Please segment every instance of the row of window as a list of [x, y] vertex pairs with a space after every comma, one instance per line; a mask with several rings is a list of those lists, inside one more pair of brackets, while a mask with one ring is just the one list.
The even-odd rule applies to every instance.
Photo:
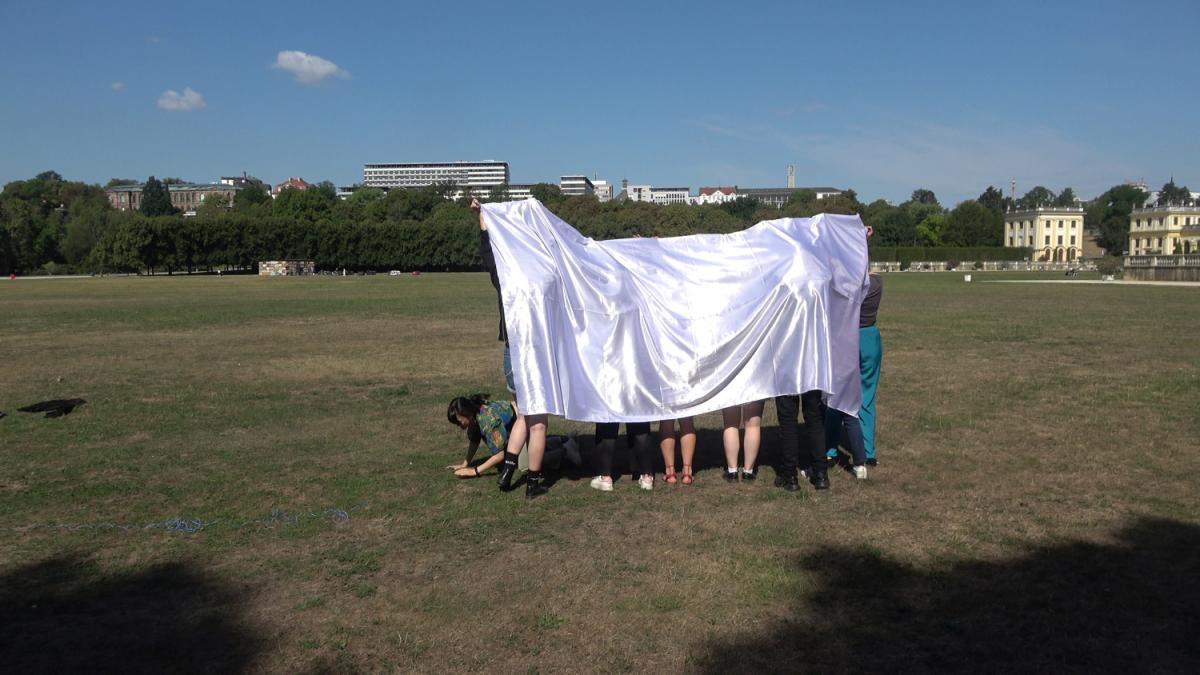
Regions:
[[[1013, 247], [1022, 245], [1026, 242], [1024, 235], [1014, 236], [1010, 234], [1008, 241], [1008, 246]], [[1057, 245], [1064, 245], [1064, 235], [1057, 235]], [[1069, 246], [1076, 246], [1076, 237], [1073, 235], [1069, 237]], [[1045, 235], [1044, 240], [1044, 245], [1051, 245], [1051, 235]], [[1032, 235], [1030, 237], [1027, 245], [1033, 245]]]
[[[1136, 219], [1134, 224], [1136, 228], [1148, 228], [1154, 226], [1156, 222], [1158, 227], [1162, 227], [1164, 223], [1164, 218], [1158, 218], [1157, 221], [1154, 219], [1146, 219], [1144, 225], [1142, 219]], [[1183, 226], [1190, 226], [1194, 224], [1200, 225], [1200, 216], [1195, 218], [1195, 223], [1193, 223], [1193, 218], [1189, 216], [1185, 216]], [[1180, 226], [1180, 219], [1177, 215], [1172, 218], [1172, 226]]]

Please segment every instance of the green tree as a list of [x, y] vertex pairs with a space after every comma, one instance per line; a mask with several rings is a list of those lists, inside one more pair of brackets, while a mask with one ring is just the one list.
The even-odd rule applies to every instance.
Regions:
[[376, 187], [369, 187], [359, 186], [354, 189], [346, 200], [350, 204], [364, 206], [385, 199], [386, 193], [383, 189]]
[[142, 189], [142, 197], [139, 211], [144, 215], [151, 217], [166, 215], [171, 215], [177, 212], [171, 203], [168, 189], [164, 183], [157, 180], [154, 176], [150, 176]]
[[750, 197], [741, 197], [720, 204], [716, 207], [749, 224], [756, 214], [761, 203], [757, 199]]
[[1005, 211], [1005, 199], [1002, 191], [990, 185], [976, 200], [986, 208], [1001, 214]]
[[944, 244], [943, 239], [943, 234], [946, 224], [946, 216], [939, 212], [929, 214], [923, 221], [916, 225], [916, 230], [924, 245], [931, 246], [941, 246]]
[[808, 189], [801, 189], [795, 191], [790, 194], [784, 208], [794, 207], [803, 209], [817, 200], [818, 195], [815, 191]]
[[104, 188], [107, 189], [115, 187], [128, 186], [137, 184], [136, 179], [120, 178], [112, 178], [105, 184]]
[[507, 184], [500, 184], [492, 187], [487, 194], [486, 201], [492, 203], [503, 202], [510, 201], [508, 188]]
[[910, 201], [915, 203], [935, 205], [940, 205], [935, 193], [931, 190], [920, 188], [913, 191], [911, 196]]
[[230, 200], [224, 194], [216, 193], [210, 193], [204, 197], [200, 205], [196, 210], [196, 216], [201, 218], [210, 219], [231, 208]]
[[942, 240], [942, 244], [950, 246], [1001, 246], [1003, 242], [1003, 216], [997, 212], [990, 209], [975, 200], [966, 200], [957, 205], [946, 217]]
[[261, 183], [250, 182], [241, 189], [237, 191], [234, 201], [234, 208], [239, 211], [244, 211], [248, 210], [252, 207], [270, 202], [272, 199]]
[[1054, 200], [1053, 205], [1059, 207], [1072, 207], [1076, 206], [1077, 199], [1072, 187], [1065, 187]]
[[547, 183], [539, 183], [534, 185], [530, 189], [530, 193], [532, 197], [544, 204], [550, 204], [558, 201], [563, 197], [559, 186]]
[[1021, 209], [1033, 209], [1039, 207], [1049, 206], [1053, 204], [1056, 198], [1054, 192], [1043, 186], [1038, 185], [1031, 189], [1017, 201], [1017, 207]]
[[1122, 184], [1113, 187], [1094, 200], [1085, 212], [1085, 227], [1097, 233], [1097, 244], [1103, 247], [1108, 255], [1118, 255], [1127, 249], [1130, 226], [1130, 216], [1132, 209], [1143, 205], [1148, 197], [1147, 193], [1134, 186]]
[[1177, 186], [1172, 178], [1158, 191], [1157, 204], [1161, 206], [1170, 204], [1179, 205], [1192, 202], [1190, 190], [1184, 186]]

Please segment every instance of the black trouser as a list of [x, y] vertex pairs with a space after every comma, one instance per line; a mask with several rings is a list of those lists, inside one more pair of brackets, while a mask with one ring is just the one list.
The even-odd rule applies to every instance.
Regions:
[[[809, 470], [813, 468], [823, 469], [827, 468], [824, 434], [824, 415], [821, 390], [813, 390], [800, 395], [788, 395], [775, 397], [775, 401], [782, 445], [780, 456], [780, 474], [786, 476], [796, 476], [798, 469]], [[797, 423], [801, 413], [803, 417], [803, 427]]]
[[[626, 423], [627, 445], [631, 450], [629, 471], [631, 475], [646, 474], [653, 474], [653, 445], [650, 432], [651, 426], [649, 422]], [[597, 423], [595, 435], [597, 474], [604, 476], [613, 476], [612, 467], [620, 423]]]

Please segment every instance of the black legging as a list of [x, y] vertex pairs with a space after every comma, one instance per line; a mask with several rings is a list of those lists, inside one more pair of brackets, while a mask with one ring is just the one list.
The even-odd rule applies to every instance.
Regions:
[[[648, 421], [638, 423], [626, 423], [627, 444], [632, 450], [629, 470], [632, 475], [654, 473], [653, 462], [653, 445], [650, 432], [651, 426]], [[620, 423], [597, 423], [595, 433], [597, 475], [612, 476], [613, 460]]]
[[[824, 422], [822, 392], [814, 389], [799, 396], [793, 395], [779, 396], [775, 398], [776, 408], [782, 445], [780, 453], [780, 474], [787, 476], [796, 476], [798, 468], [807, 470], [813, 468], [823, 469], [827, 467], [824, 437]], [[801, 413], [804, 421], [802, 427], [797, 423]]]

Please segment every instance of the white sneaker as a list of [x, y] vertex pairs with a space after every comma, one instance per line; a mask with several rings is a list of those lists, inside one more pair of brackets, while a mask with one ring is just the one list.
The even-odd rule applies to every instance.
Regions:
[[654, 481], [653, 475], [642, 475], [638, 480], [638, 485], [641, 489], [646, 490], [652, 490]]
[[856, 479], [861, 480], [867, 480], [867, 467], [863, 465], [853, 466], [853, 472]]
[[613, 491], [613, 482], [611, 477], [597, 476], [590, 481], [590, 487], [602, 491], [609, 492]]

